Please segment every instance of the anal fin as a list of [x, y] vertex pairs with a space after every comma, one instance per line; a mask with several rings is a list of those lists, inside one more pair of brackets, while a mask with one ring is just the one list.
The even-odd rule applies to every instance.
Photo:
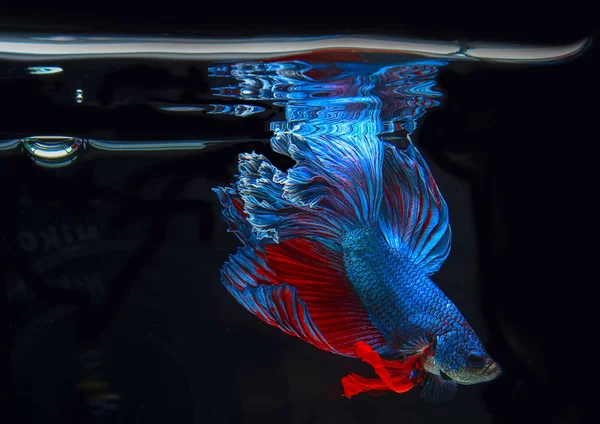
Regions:
[[341, 257], [335, 250], [321, 243], [304, 239], [293, 239], [283, 242], [261, 246], [247, 245], [230, 258], [222, 269], [222, 282], [232, 295], [249, 311], [264, 321], [321, 349], [345, 356], [356, 357], [355, 344], [361, 340], [376, 349], [384, 348], [387, 342], [371, 321], [370, 317], [345, 274]]

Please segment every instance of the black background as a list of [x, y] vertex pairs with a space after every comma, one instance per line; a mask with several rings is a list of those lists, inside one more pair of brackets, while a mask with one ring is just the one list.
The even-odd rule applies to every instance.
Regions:
[[[454, 232], [453, 253], [435, 280], [460, 307], [506, 372], [492, 384], [462, 388], [456, 400], [438, 406], [421, 402], [416, 394], [339, 399], [338, 377], [361, 366], [317, 351], [266, 326], [239, 308], [218, 283], [218, 268], [237, 243], [218, 218], [218, 210], [209, 188], [230, 181], [237, 153], [253, 149], [270, 154], [259, 140], [194, 156], [165, 158], [113, 157], [86, 161], [57, 173], [36, 168], [24, 157], [2, 160], [2, 222], [6, 240], [3, 270], [25, 274], [29, 292], [6, 303], [9, 348], [8, 415], [16, 414], [16, 422], [42, 422], [39, 417], [49, 417], [48, 422], [89, 422], [84, 396], [71, 390], [87, 371], [78, 361], [87, 352], [101, 352], [102, 364], [97, 371], [123, 396], [118, 414], [129, 422], [269, 422], [278, 423], [447, 422], [583, 422], [587, 395], [595, 389], [594, 332], [590, 330], [594, 316], [597, 193], [595, 172], [597, 47], [593, 45], [582, 57], [561, 65], [537, 67], [483, 67], [463, 72], [443, 71], [437, 80], [445, 93], [442, 107], [427, 113], [415, 138], [430, 162], [450, 207]], [[309, 20], [262, 16], [192, 15], [181, 9], [172, 15], [141, 11], [116, 18], [104, 10], [92, 16], [82, 11], [13, 11], [0, 26], [0, 30], [192, 35], [209, 36], [343, 34], [378, 34], [448, 40], [474, 40], [555, 44], [568, 43], [593, 34], [595, 29], [582, 25], [480, 23], [467, 25], [398, 24], [392, 12], [374, 17], [313, 17]], [[101, 296], [93, 291], [50, 288], [31, 270], [35, 254], [24, 255], [9, 242], [22, 229], [41, 231], [64, 225], [96, 225], [102, 241], [118, 241], [105, 249], [67, 264], [100, 273], [108, 286]], [[102, 120], [90, 113], [71, 121], [57, 108], [35, 102], [29, 128], [120, 128], [146, 138], [161, 131], [181, 135], [197, 133], [196, 122], [154, 122], [141, 109]], [[269, 133], [252, 120], [211, 128], [215, 134], [231, 131], [261, 139]], [[1, 131], [9, 134], [27, 108], [13, 90], [15, 105]]]

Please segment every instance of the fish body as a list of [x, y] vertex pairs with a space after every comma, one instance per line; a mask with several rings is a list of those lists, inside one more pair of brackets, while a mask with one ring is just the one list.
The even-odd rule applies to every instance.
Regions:
[[465, 321], [456, 307], [422, 270], [411, 262], [408, 257], [401, 252], [390, 247], [383, 236], [375, 230], [368, 231], [361, 229], [348, 235], [344, 241], [344, 263], [351, 283], [363, 302], [375, 325], [382, 333], [390, 345], [396, 340], [410, 337], [416, 334], [441, 334], [453, 327], [463, 325]]
[[241, 305], [264, 321], [321, 349], [340, 355], [362, 359], [373, 366], [377, 378], [367, 378], [352, 374], [342, 379], [345, 396], [350, 397], [358, 393], [387, 391], [404, 392], [417, 385], [424, 385], [424, 393], [436, 396], [455, 390], [457, 384], [472, 384], [493, 379], [500, 373], [500, 367], [487, 353], [478, 337], [457, 308], [430, 278], [440, 267], [449, 254], [451, 235], [447, 206], [427, 165], [414, 144], [400, 149], [366, 132], [361, 137], [352, 133], [334, 138], [319, 134], [304, 135], [288, 131], [277, 133], [271, 142], [273, 149], [294, 159], [297, 165], [285, 172], [276, 168], [263, 155], [240, 154], [238, 180], [230, 186], [215, 189], [222, 207], [223, 217], [243, 245], [222, 268], [222, 283]]
[[373, 323], [386, 340], [388, 353], [392, 355], [403, 350], [402, 342], [413, 339], [417, 334], [424, 347], [435, 339], [438, 343], [438, 362], [433, 355], [422, 355], [421, 360], [427, 371], [436, 375], [444, 371], [440, 363], [451, 364], [446, 371], [446, 375], [455, 375], [453, 380], [465, 384], [472, 384], [494, 378], [498, 369], [496, 364], [486, 375], [470, 376], [462, 376], [455, 371], [465, 366], [454, 352], [445, 352], [441, 341], [445, 338], [461, 339], [459, 342], [448, 341], [444, 343], [462, 351], [466, 359], [471, 351], [483, 354], [484, 349], [475, 333], [459, 310], [425, 272], [411, 262], [408, 256], [396, 249], [391, 248], [381, 233], [375, 229], [366, 229], [362, 228], [347, 235], [343, 241], [344, 263], [349, 279], [366, 308]]

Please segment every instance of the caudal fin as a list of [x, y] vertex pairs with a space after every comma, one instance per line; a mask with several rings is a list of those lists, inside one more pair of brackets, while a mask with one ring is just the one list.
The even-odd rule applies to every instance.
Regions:
[[[223, 206], [224, 219], [230, 224], [230, 230], [236, 233], [243, 240], [248, 238], [247, 232], [251, 231], [253, 236], [265, 243], [280, 242], [297, 237], [316, 239], [322, 242], [337, 241], [351, 228], [367, 222], [376, 222], [381, 196], [381, 169], [383, 158], [383, 146], [376, 137], [358, 136], [351, 142], [347, 140], [332, 140], [324, 136], [320, 142], [308, 141], [302, 136], [281, 133], [272, 139], [273, 150], [289, 155], [298, 163], [286, 173], [276, 168], [264, 156], [255, 154], [240, 154], [239, 159], [239, 177], [233, 188], [221, 188], [215, 189]], [[240, 219], [233, 217], [231, 212], [236, 210], [242, 205], [247, 227], [242, 226]], [[231, 198], [231, 189], [236, 191], [238, 201]]]
[[[257, 158], [263, 168], [257, 169], [260, 174], [270, 173], [259, 180], [246, 179], [249, 158], [245, 157], [240, 166], [241, 173], [239, 183], [240, 195], [244, 198], [251, 225], [272, 235], [277, 234], [280, 241], [295, 236], [337, 238], [357, 225], [376, 221], [381, 200], [381, 171], [383, 159], [383, 145], [376, 136], [367, 134], [347, 135], [343, 137], [319, 136], [308, 139], [299, 134], [279, 132], [272, 140], [273, 151], [290, 156], [297, 164], [286, 173], [279, 171], [272, 173], [264, 158]], [[275, 213], [264, 213], [268, 210]]]
[[215, 189], [223, 209], [223, 217], [244, 245], [222, 268], [221, 278], [225, 287], [245, 308], [264, 321], [321, 349], [342, 355], [355, 356], [354, 345], [359, 339], [376, 349], [382, 349], [386, 342], [371, 321], [370, 317], [347, 277], [339, 244], [335, 239], [344, 229], [345, 221], [336, 216], [331, 209], [299, 204], [285, 195], [289, 175], [277, 169], [263, 155], [252, 154], [240, 154], [239, 175], [237, 182], [231, 187]]

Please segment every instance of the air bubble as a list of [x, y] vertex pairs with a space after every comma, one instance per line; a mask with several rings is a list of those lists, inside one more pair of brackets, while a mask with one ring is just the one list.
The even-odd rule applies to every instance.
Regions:
[[84, 98], [83, 95], [83, 90], [81, 89], [77, 89], [76, 92], [76, 102], [78, 103], [82, 103]]
[[79, 137], [63, 136], [34, 136], [21, 139], [21, 144], [29, 154], [34, 163], [46, 167], [56, 167], [65, 166], [73, 162], [76, 158], [81, 146], [84, 145], [84, 139]]

